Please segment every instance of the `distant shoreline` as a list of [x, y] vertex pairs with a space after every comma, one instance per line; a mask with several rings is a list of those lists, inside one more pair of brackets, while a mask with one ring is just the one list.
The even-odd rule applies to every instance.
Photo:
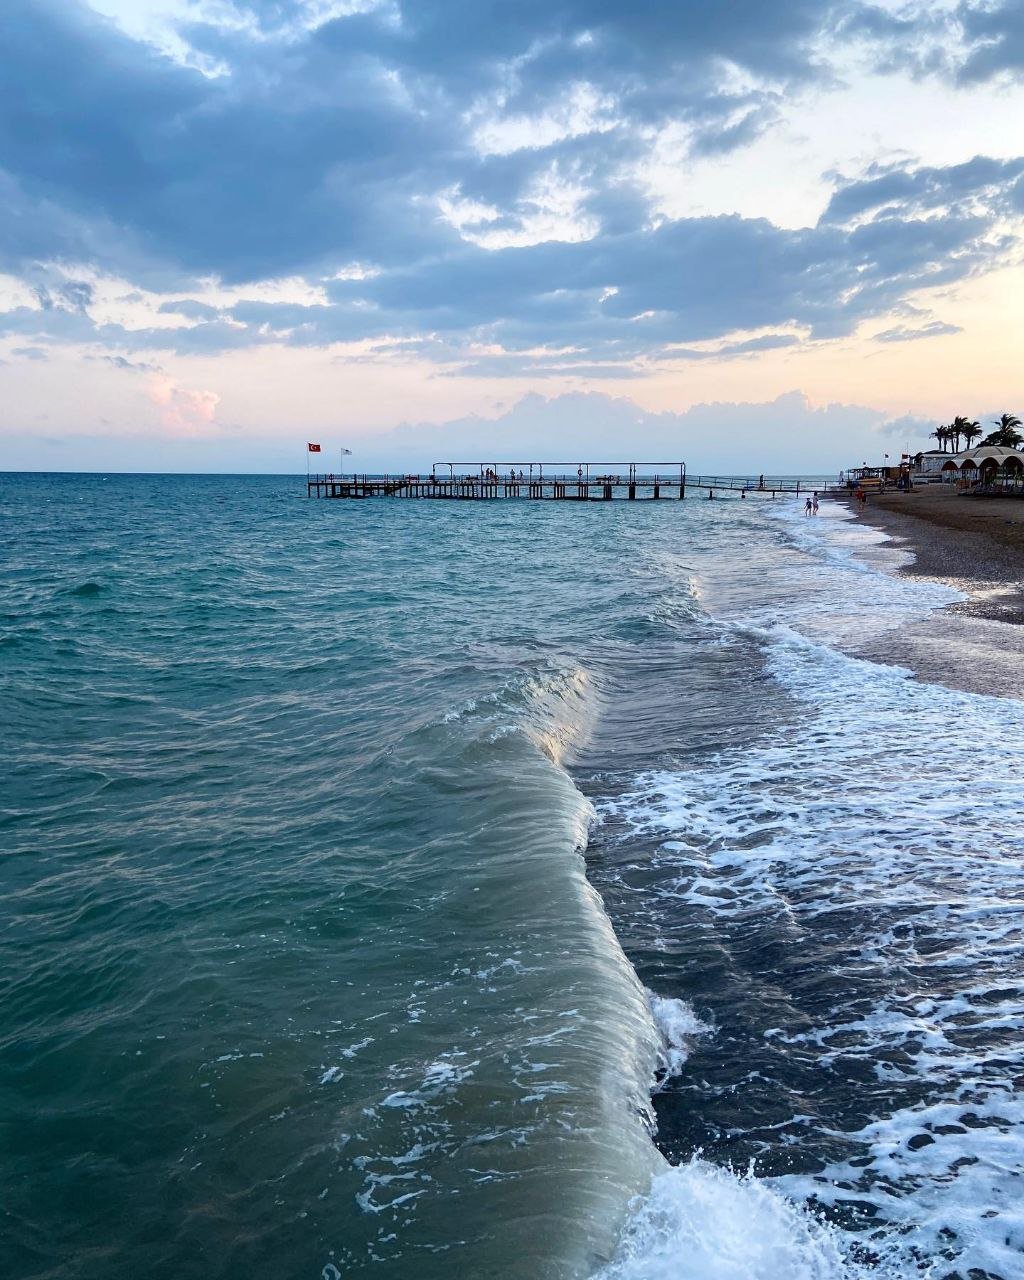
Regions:
[[948, 607], [953, 612], [1014, 624], [1024, 624], [1024, 499], [968, 498], [946, 485], [919, 488], [907, 493], [894, 490], [870, 496], [864, 510], [851, 500], [849, 505], [857, 517], [887, 533], [914, 554], [914, 562], [900, 572], [949, 582], [971, 598]]

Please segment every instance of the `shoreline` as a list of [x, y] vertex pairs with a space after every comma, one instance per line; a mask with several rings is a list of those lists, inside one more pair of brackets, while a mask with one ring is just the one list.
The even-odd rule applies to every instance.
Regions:
[[847, 497], [837, 498], [848, 506], [856, 520], [886, 534], [892, 549], [912, 554], [912, 562], [891, 569], [898, 577], [926, 579], [953, 587], [966, 598], [937, 609], [927, 620], [910, 624], [888, 638], [856, 649], [861, 657], [907, 666], [916, 676], [960, 690], [993, 696], [1024, 700], [1024, 501], [1013, 499], [971, 499], [947, 488], [935, 486], [906, 493], [895, 491], [870, 496], [864, 509]]
[[846, 502], [857, 519], [887, 533], [897, 548], [912, 552], [914, 562], [898, 570], [902, 574], [939, 580], [962, 591], [969, 599], [947, 606], [948, 612], [1017, 625], [1024, 624], [1024, 500], [968, 498], [947, 487], [931, 486], [906, 493], [895, 490], [870, 496], [866, 507], [860, 510], [852, 498], [836, 499]]

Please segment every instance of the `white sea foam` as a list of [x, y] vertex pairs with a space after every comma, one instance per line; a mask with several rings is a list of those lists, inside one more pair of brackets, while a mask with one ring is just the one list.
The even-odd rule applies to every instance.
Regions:
[[417, 1089], [394, 1091], [381, 1100], [380, 1106], [396, 1109], [417, 1109], [433, 1105], [442, 1095], [453, 1093], [458, 1086], [473, 1075], [473, 1069], [479, 1062], [466, 1063], [453, 1056], [432, 1062], [424, 1069], [422, 1081]]
[[375, 1042], [375, 1037], [368, 1036], [354, 1043], [341, 1051], [341, 1055], [347, 1059], [352, 1059], [362, 1050]]
[[[861, 1128], [831, 1135], [846, 1156], [813, 1173], [758, 1182], [697, 1162], [661, 1174], [633, 1215], [619, 1255], [602, 1280], [850, 1276], [858, 1245], [874, 1252], [873, 1276], [982, 1275], [1007, 1279], [1024, 1274], [1024, 1106], [1016, 1089], [1024, 1069], [1024, 850], [1018, 811], [1024, 790], [1024, 705], [928, 684], [906, 670], [846, 656], [835, 645], [918, 617], [956, 597], [948, 588], [894, 580], [862, 555], [883, 538], [830, 521], [802, 525], [781, 513], [805, 558], [788, 581], [749, 607], [731, 591], [723, 632], [758, 644], [770, 673], [800, 708], [750, 743], [685, 769], [659, 769], [638, 776], [629, 791], [598, 808], [633, 832], [658, 841], [649, 910], [673, 900], [732, 930], [771, 920], [792, 949], [827, 937], [840, 965], [828, 1007], [815, 1025], [765, 1026], [763, 1036], [846, 1080], [874, 1076], [876, 1117]], [[825, 1231], [807, 1205], [830, 1213], [844, 1228]]]
[[[767, 627], [785, 621], [810, 637], [843, 647], [853, 640], [860, 643], [927, 616], [930, 612], [963, 598], [962, 593], [945, 583], [894, 577], [894, 571], [909, 564], [914, 557], [906, 550], [896, 549], [887, 534], [853, 520], [846, 508], [826, 504], [819, 519], [806, 519], [795, 505], [781, 504], [767, 513], [774, 526], [800, 554], [787, 560], [784, 573], [775, 574], [776, 554], [770, 551], [758, 592], [750, 593], [748, 580], [744, 577], [741, 610], [715, 610], [720, 621], [753, 623]], [[733, 572], [749, 574], [749, 567], [739, 566]]]
[[668, 1169], [654, 1178], [649, 1194], [637, 1202], [614, 1261], [598, 1272], [595, 1280], [852, 1280], [861, 1273], [848, 1264], [839, 1238], [816, 1219], [754, 1176], [743, 1177], [696, 1159], [687, 1164]]
[[670, 1079], [680, 1074], [691, 1053], [693, 1040], [713, 1034], [713, 1027], [699, 1018], [691, 1007], [683, 1000], [671, 997], [664, 997], [648, 991], [647, 996], [659, 1038], [657, 1053], [656, 1086], [661, 1087]]
[[960, 1087], [948, 1101], [905, 1108], [870, 1124], [855, 1136], [867, 1148], [868, 1158], [832, 1164], [814, 1176], [788, 1177], [777, 1180], [790, 1195], [836, 1207], [850, 1200], [872, 1207], [878, 1225], [870, 1234], [881, 1256], [902, 1275], [914, 1274], [926, 1259], [955, 1257], [957, 1274], [1016, 1277], [1024, 1271], [1024, 1202], [1021, 1192], [1024, 1121], [1024, 1103], [1009, 1084], [979, 1081]]

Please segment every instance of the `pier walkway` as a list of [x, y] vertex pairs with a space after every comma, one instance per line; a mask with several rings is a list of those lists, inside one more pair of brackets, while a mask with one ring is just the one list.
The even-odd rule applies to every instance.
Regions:
[[688, 476], [685, 463], [510, 463], [474, 464], [453, 462], [434, 464], [429, 474], [363, 475], [308, 474], [307, 493], [310, 497], [359, 499], [382, 497], [463, 500], [515, 499], [585, 501], [685, 499], [688, 488], [709, 497], [719, 491], [742, 491], [775, 497], [779, 493], [802, 493], [809, 487], [798, 480], [780, 480], [764, 477]]

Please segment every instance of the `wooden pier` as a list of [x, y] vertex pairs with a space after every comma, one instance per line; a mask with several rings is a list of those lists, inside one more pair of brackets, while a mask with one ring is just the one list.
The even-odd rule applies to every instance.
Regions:
[[316, 498], [359, 499], [386, 497], [455, 500], [517, 499], [574, 501], [651, 500], [685, 499], [688, 488], [710, 498], [720, 491], [769, 495], [807, 491], [802, 482], [725, 476], [687, 476], [685, 463], [531, 463], [436, 463], [429, 474], [363, 475], [308, 474], [307, 495]]

